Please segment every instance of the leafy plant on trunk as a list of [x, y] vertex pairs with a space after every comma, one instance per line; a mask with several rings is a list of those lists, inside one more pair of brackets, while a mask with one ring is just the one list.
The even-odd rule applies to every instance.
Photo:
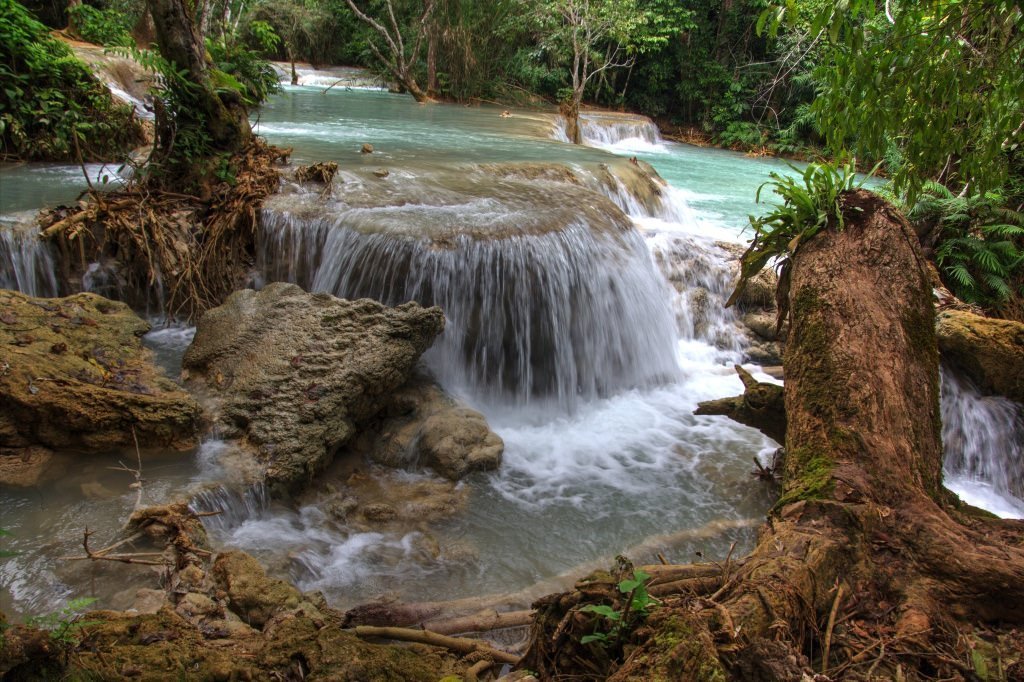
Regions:
[[742, 294], [748, 281], [774, 260], [783, 271], [789, 259], [800, 246], [832, 222], [841, 230], [843, 226], [843, 207], [840, 200], [841, 193], [862, 187], [865, 180], [858, 180], [855, 165], [849, 162], [840, 166], [824, 163], [811, 163], [802, 171], [791, 165], [794, 175], [771, 172], [771, 180], [759, 186], [755, 198], [759, 203], [764, 187], [770, 187], [773, 194], [781, 198], [782, 202], [775, 205], [769, 213], [760, 217], [749, 216], [754, 236], [748, 248], [741, 258], [741, 276], [726, 306], [732, 305]]

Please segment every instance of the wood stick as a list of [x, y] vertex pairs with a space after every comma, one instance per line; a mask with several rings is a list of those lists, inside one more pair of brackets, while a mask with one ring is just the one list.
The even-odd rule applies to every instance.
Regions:
[[532, 622], [533, 610], [514, 611], [501, 613], [493, 609], [488, 609], [479, 613], [467, 616], [426, 621], [422, 624], [424, 629], [444, 635], [462, 634], [469, 632], [485, 632], [527, 625]]
[[836, 595], [833, 602], [828, 620], [825, 634], [822, 665], [822, 674], [827, 673], [828, 667], [831, 644], [831, 640], [837, 612], [841, 601], [843, 590], [841, 583], [837, 585]]
[[504, 663], [515, 664], [519, 662], [520, 657], [494, 648], [482, 641], [473, 639], [452, 637], [425, 630], [419, 630], [406, 628], [363, 626], [358, 626], [353, 629], [356, 635], [362, 638], [378, 638], [420, 643], [446, 648], [461, 654], [467, 654], [479, 652], [489, 656], [495, 661]]
[[465, 677], [467, 682], [477, 682], [479, 676], [494, 665], [494, 662], [488, 659], [483, 659], [473, 664], [473, 665], [466, 670]]
[[95, 555], [103, 555], [119, 547], [139, 539], [143, 537], [143, 533], [138, 532], [126, 538], [98, 550], [92, 553]]

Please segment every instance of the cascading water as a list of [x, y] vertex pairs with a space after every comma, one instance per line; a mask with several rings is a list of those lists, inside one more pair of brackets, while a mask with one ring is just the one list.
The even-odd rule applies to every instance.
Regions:
[[[648, 117], [634, 115], [620, 114], [587, 113], [582, 115], [579, 120], [581, 141], [587, 146], [598, 147], [614, 153], [657, 153], [665, 150], [664, 142], [656, 125]], [[559, 119], [555, 124], [554, 137], [560, 141], [569, 142], [564, 119]]]
[[1024, 407], [999, 396], [983, 396], [971, 382], [945, 367], [942, 373], [942, 398], [941, 405], [945, 454], [944, 468], [947, 486], [971, 504], [983, 507], [1005, 517], [1024, 518]]
[[360, 198], [310, 205], [311, 194], [272, 199], [262, 212], [262, 277], [292, 280], [313, 291], [326, 291], [345, 298], [369, 297], [393, 305], [409, 300], [442, 306], [447, 318], [446, 331], [425, 357], [443, 384], [489, 403], [544, 408], [550, 402], [564, 409], [630, 388], [655, 386], [679, 376], [674, 354], [674, 325], [666, 289], [642, 240], [622, 214], [600, 197], [572, 184], [525, 182], [508, 179], [489, 189], [486, 199], [453, 190], [437, 191], [431, 205], [406, 203], [409, 189], [388, 197], [355, 194]]
[[34, 220], [34, 214], [22, 214], [11, 216], [0, 216], [0, 288], [17, 290], [33, 296], [52, 297], [57, 295], [58, 287], [53, 259], [48, 246], [38, 238], [38, 230]]

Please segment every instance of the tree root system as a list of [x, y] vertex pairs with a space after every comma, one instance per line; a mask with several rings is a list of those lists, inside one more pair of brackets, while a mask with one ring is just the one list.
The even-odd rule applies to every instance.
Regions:
[[193, 319], [206, 310], [219, 304], [233, 291], [241, 287], [253, 263], [258, 211], [264, 199], [280, 186], [276, 162], [288, 156], [288, 151], [271, 147], [254, 135], [225, 167], [233, 169], [233, 177], [227, 177], [213, 186], [205, 197], [161, 190], [142, 180], [112, 192], [92, 191], [74, 207], [51, 210], [40, 215], [41, 237], [55, 242], [61, 279], [66, 289], [74, 289], [89, 269], [94, 289], [111, 297], [124, 299], [139, 294], [146, 300], [128, 302], [143, 305], [159, 304], [171, 317]]

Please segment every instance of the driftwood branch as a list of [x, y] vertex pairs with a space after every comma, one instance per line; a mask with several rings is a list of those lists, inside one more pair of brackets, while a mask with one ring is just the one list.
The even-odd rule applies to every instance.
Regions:
[[354, 628], [355, 634], [362, 638], [377, 638], [419, 643], [445, 648], [464, 655], [478, 652], [488, 656], [497, 662], [515, 664], [519, 662], [520, 657], [494, 648], [482, 641], [473, 639], [452, 637], [429, 631], [404, 628], [388, 627], [358, 626]]
[[738, 365], [733, 366], [745, 387], [743, 395], [701, 402], [694, 414], [701, 415], [719, 415], [726, 416], [740, 423], [757, 429], [780, 444], [785, 442], [786, 417], [782, 386], [765, 382], [759, 382], [748, 372]]

